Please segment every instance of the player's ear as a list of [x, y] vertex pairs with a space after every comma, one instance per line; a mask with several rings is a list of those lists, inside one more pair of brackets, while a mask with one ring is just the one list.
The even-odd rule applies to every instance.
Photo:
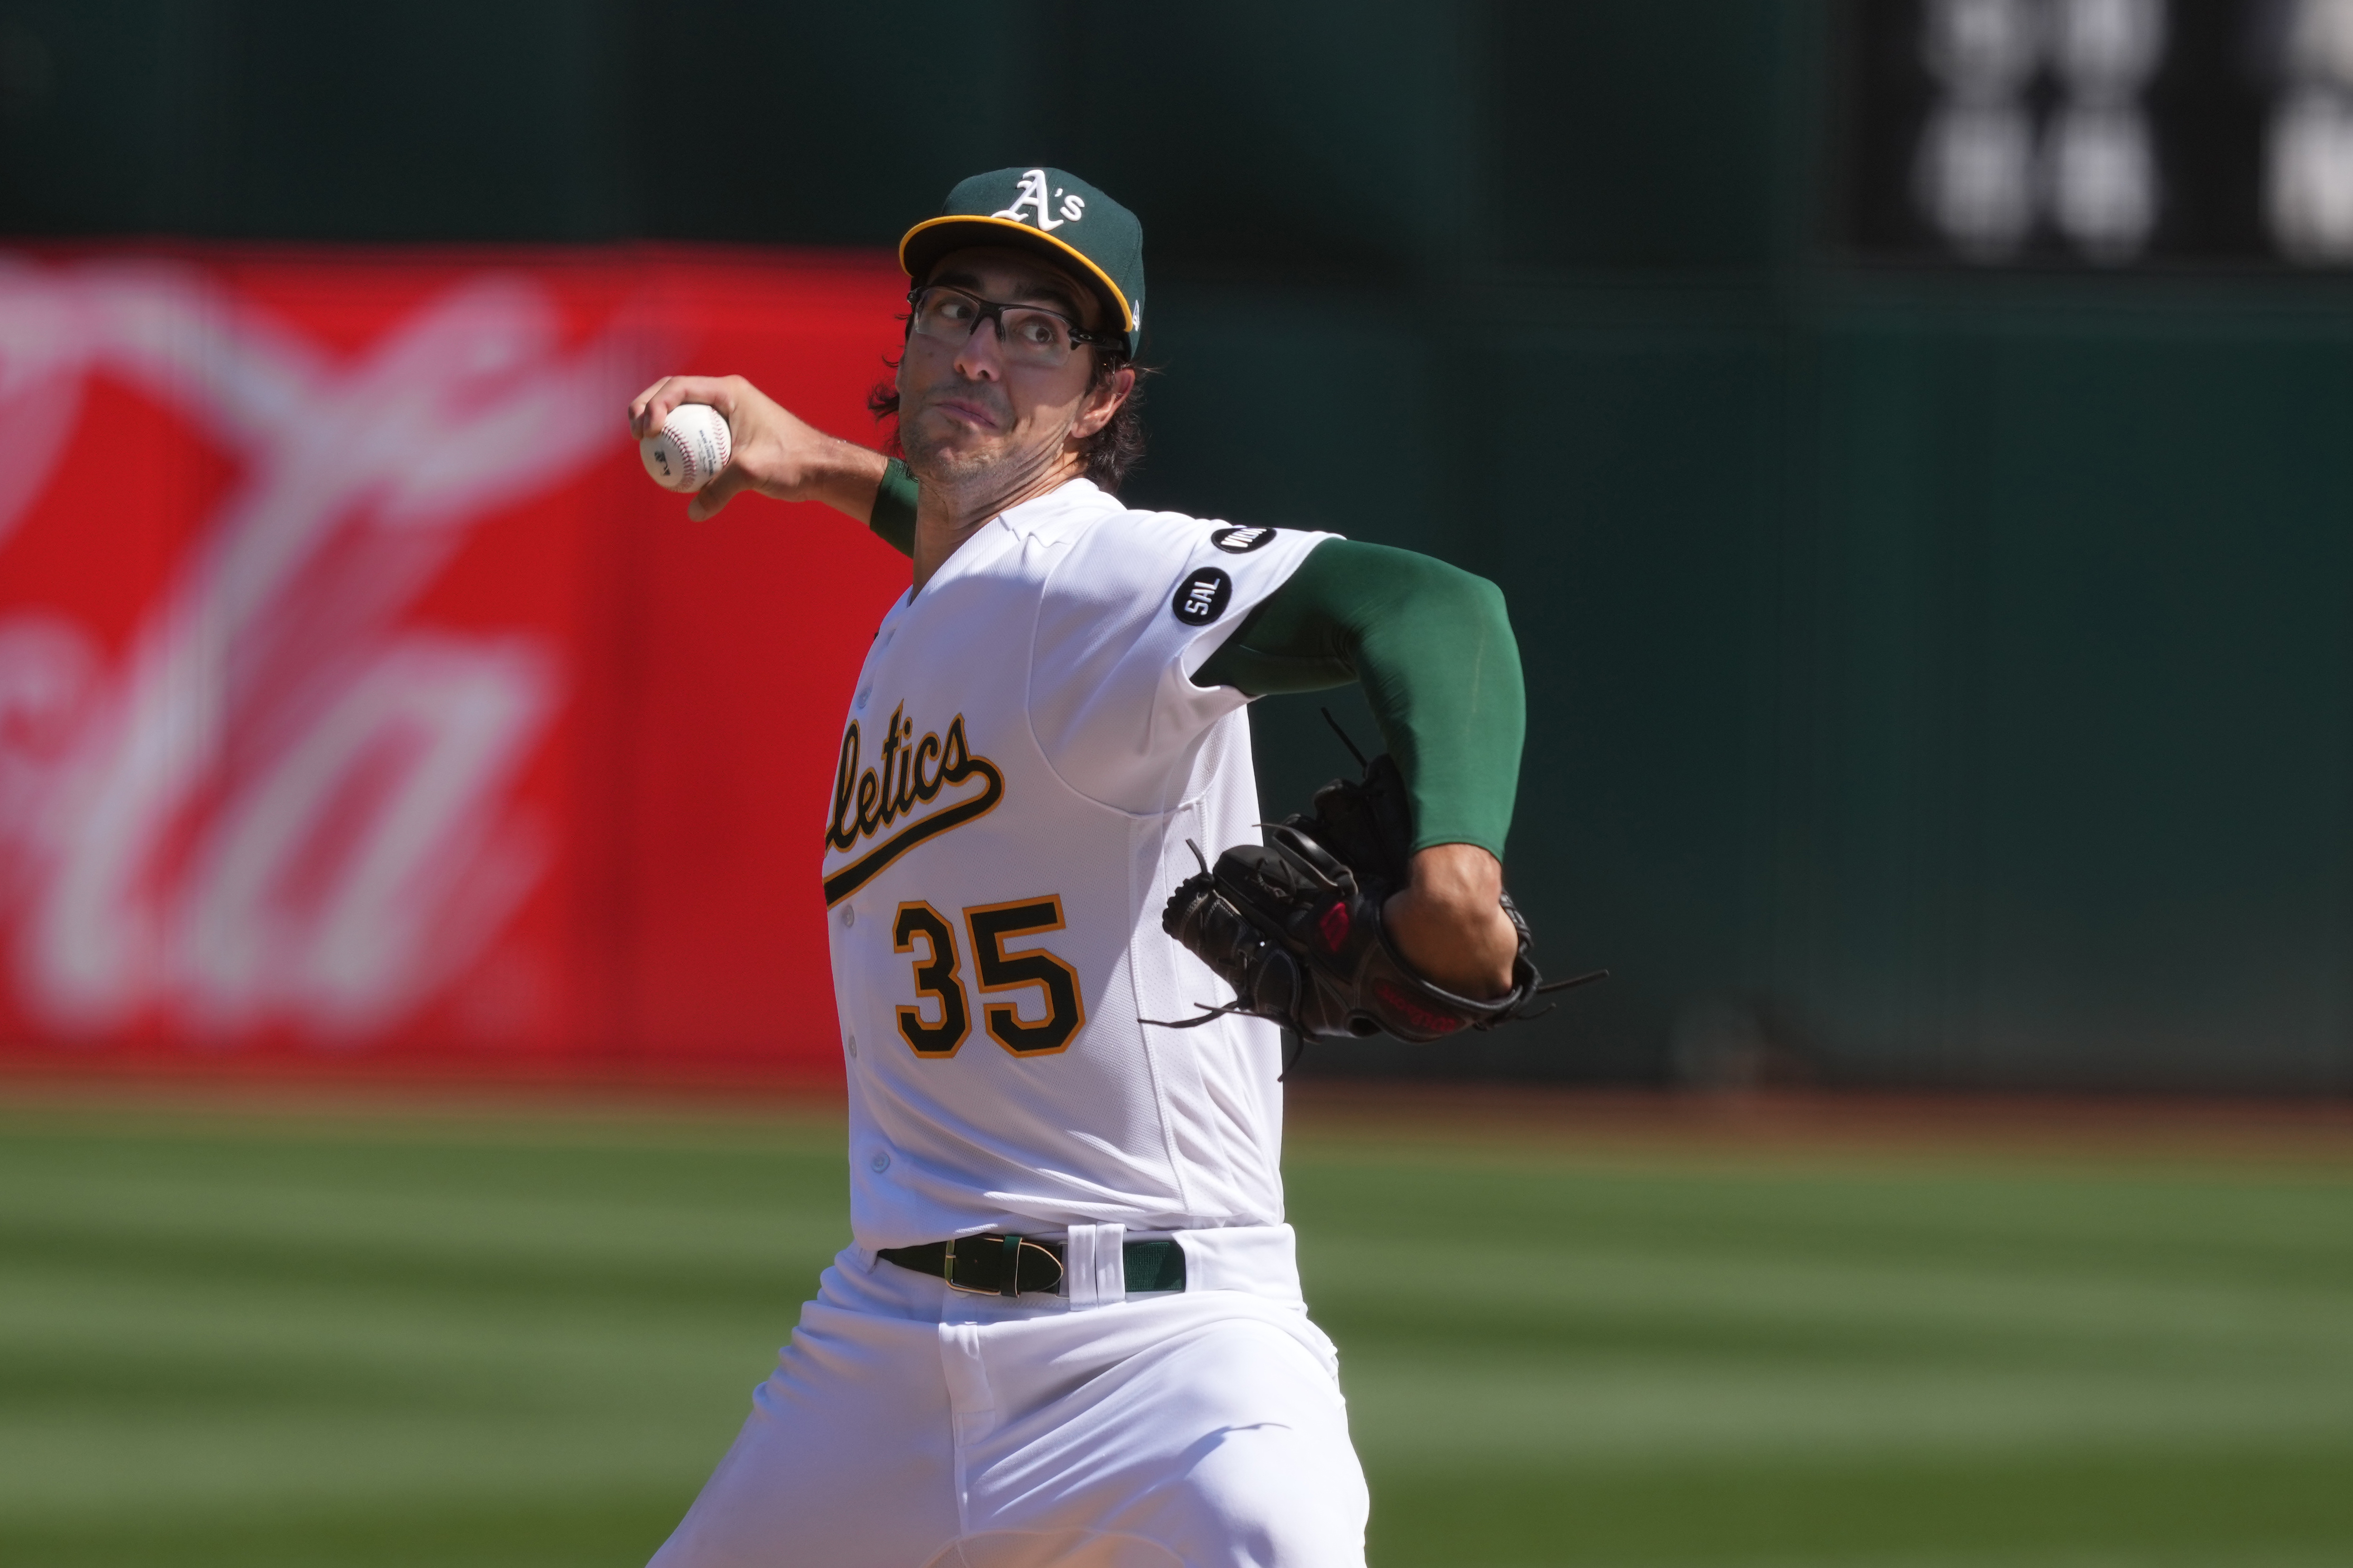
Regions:
[[1108, 424], [1134, 389], [1136, 374], [1132, 367], [1123, 366], [1108, 379], [1089, 388], [1072, 428], [1073, 437], [1082, 439], [1094, 436]]

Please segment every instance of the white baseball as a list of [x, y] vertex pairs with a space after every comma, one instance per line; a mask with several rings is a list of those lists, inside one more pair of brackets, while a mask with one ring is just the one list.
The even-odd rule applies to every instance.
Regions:
[[660, 431], [640, 441], [640, 456], [648, 473], [659, 484], [676, 492], [699, 491], [728, 464], [732, 450], [731, 434], [725, 419], [712, 407], [697, 404], [681, 404], [669, 414]]

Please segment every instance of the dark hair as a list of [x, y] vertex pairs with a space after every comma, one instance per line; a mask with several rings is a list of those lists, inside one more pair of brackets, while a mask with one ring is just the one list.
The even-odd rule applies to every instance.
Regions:
[[[1103, 427], [1083, 440], [1079, 449], [1084, 467], [1084, 476], [1105, 491], [1115, 493], [1122, 479], [1143, 458], [1145, 443], [1141, 406], [1145, 378], [1155, 371], [1134, 363], [1123, 350], [1090, 347], [1095, 358], [1088, 389], [1092, 392], [1108, 384], [1123, 369], [1134, 369], [1135, 378], [1128, 394]], [[892, 421], [883, 447], [888, 456], [902, 457], [896, 420], [901, 403], [894, 379], [883, 379], [871, 387], [866, 403], [878, 422]], [[900, 362], [885, 358], [884, 364], [895, 372]]]

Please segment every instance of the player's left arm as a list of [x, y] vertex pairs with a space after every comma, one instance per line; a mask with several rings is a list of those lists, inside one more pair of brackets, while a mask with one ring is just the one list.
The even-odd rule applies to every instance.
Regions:
[[1504, 847], [1512, 814], [1525, 732], [1525, 689], [1519, 658], [1502, 594], [1493, 584], [1426, 555], [1343, 539], [1321, 542], [1275, 593], [1252, 610], [1192, 678], [1200, 686], [1231, 686], [1253, 697], [1361, 683], [1388, 748], [1398, 763], [1415, 807], [1410, 886], [1388, 901], [1385, 922], [1402, 956], [1432, 982], [1473, 996], [1508, 993], [1518, 934], [1499, 906]]
[[[1500, 589], [1486, 580], [1416, 552], [1335, 538], [1318, 543], [1275, 592], [1254, 607], [1192, 676], [1199, 687], [1230, 686], [1251, 697], [1317, 690], [1361, 681], [1387, 747], [1398, 762], [1413, 804], [1416, 832], [1408, 886], [1383, 907], [1386, 927], [1401, 954], [1430, 981], [1468, 996], [1500, 996], [1510, 992], [1519, 934], [1500, 908], [1503, 853], [1513, 808], [1525, 729], [1525, 690], [1517, 650]], [[902, 553], [911, 553], [918, 484], [895, 459], [881, 473], [871, 502], [870, 527]]]

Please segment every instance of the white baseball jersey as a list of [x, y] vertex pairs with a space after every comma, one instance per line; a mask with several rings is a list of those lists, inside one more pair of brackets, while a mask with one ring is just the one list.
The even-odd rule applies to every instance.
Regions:
[[1104, 1223], [1153, 1232], [1281, 1222], [1279, 1030], [1267, 1021], [1233, 1016], [1179, 1032], [1139, 1022], [1184, 1018], [1229, 994], [1159, 922], [1167, 894], [1197, 868], [1187, 839], [1209, 858], [1260, 835], [1244, 696], [1189, 679], [1244, 616], [1282, 584], [1325, 534], [1246, 527], [1131, 509], [1079, 479], [990, 521], [882, 621], [858, 680], [840, 752], [823, 865], [835, 987], [849, 1076], [853, 1235], [869, 1252], [993, 1229], [1033, 1234]]

